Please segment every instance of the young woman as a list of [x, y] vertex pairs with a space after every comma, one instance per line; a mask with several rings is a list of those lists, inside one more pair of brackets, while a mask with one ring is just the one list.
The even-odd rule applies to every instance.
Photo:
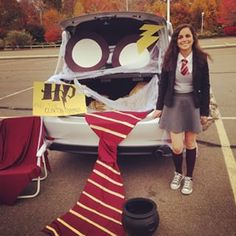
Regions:
[[[156, 108], [154, 112], [153, 118], [160, 117], [160, 128], [167, 130], [170, 134], [172, 145], [173, 159], [175, 167], [174, 177], [170, 185], [171, 189], [175, 190], [179, 189], [183, 180], [183, 186], [181, 190], [182, 194], [191, 194], [193, 190], [193, 174], [196, 158], [196, 150], [197, 146], [196, 141], [197, 134], [202, 131], [202, 125], [206, 123], [209, 112], [210, 93], [209, 72], [207, 58], [211, 57], [201, 49], [199, 45], [197, 35], [193, 27], [188, 24], [182, 24], [176, 28], [173, 34], [168, 48], [165, 54], [159, 86], [158, 97]], [[182, 171], [183, 152], [186, 147], [186, 164], [187, 170], [185, 175]]]

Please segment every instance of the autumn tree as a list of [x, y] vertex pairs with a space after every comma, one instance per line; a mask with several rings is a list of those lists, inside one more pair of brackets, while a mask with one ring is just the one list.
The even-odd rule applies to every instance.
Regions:
[[30, 25], [39, 25], [40, 21], [39, 22], [40, 16], [40, 15], [38, 11], [34, 6], [29, 0], [21, 0], [19, 3], [23, 13], [23, 17], [22, 15], [23, 21], [25, 26]]
[[[141, 11], [151, 13], [162, 16], [166, 18], [166, 8], [167, 0], [0, 0], [0, 38], [4, 38], [9, 30], [18, 30], [25, 29], [32, 34], [34, 39], [37, 38], [41, 41], [43, 32], [48, 32], [46, 37], [50, 39], [56, 38], [57, 32], [60, 36], [60, 31], [59, 22], [63, 19], [90, 13], [107, 12], [126, 11], [127, 5], [129, 11]], [[217, 32], [220, 28], [221, 24], [225, 29], [225, 26], [236, 26], [236, 7], [235, 0], [170, 0], [170, 19], [174, 27], [181, 23], [192, 23], [196, 29], [200, 31], [202, 25], [204, 27], [204, 32]]]
[[17, 47], [17, 46], [22, 47], [26, 45], [30, 45], [32, 41], [32, 36], [28, 33], [23, 30], [24, 31], [13, 30], [8, 32], [6, 37], [5, 39], [8, 45], [12, 47], [13, 49]]
[[43, 27], [44, 26], [32, 24], [28, 24], [25, 28], [25, 30], [31, 34], [32, 36], [32, 40], [35, 42], [44, 42], [44, 37], [45, 31]]
[[177, 1], [171, 4], [171, 18], [170, 20], [174, 28], [175, 27], [181, 23], [191, 23], [192, 21], [190, 9], [190, 4], [191, 2], [187, 0], [183, 0], [180, 2], [181, 1]]
[[161, 0], [157, 0], [155, 1], [151, 4], [150, 9], [146, 9], [146, 11], [151, 12], [155, 14], [166, 18], [166, 3]]
[[220, 0], [218, 18], [218, 22], [224, 25], [228, 25], [235, 26], [236, 24], [236, 4], [235, 0]]
[[146, 10], [144, 9], [150, 9], [151, 4], [150, 3], [149, 1], [138, 0], [134, 0], [132, 1], [128, 1], [128, 10], [131, 11], [139, 11], [141, 12]]
[[1, 11], [0, 18], [0, 32], [6, 32], [9, 30], [15, 30], [22, 29], [22, 19], [23, 13], [19, 3], [15, 0], [1, 0], [0, 3], [0, 13]]
[[50, 27], [54, 25], [58, 25], [61, 19], [61, 17], [59, 13], [56, 9], [50, 9], [46, 11], [45, 11], [43, 15], [43, 25], [46, 30], [50, 28]]
[[72, 17], [74, 14], [74, 12], [76, 4], [77, 1], [75, 0], [64, 0], [62, 4], [62, 12], [66, 18], [68, 17]]
[[43, 0], [44, 4], [47, 10], [48, 9], [53, 9], [51, 8], [58, 10], [56, 11], [60, 11], [62, 8], [62, 0]]
[[[208, 30], [208, 31], [212, 30], [212, 31], [216, 30], [218, 25], [217, 22], [217, 4], [218, 0], [207, 0], [209, 1], [201, 0], [195, 0], [191, 6], [191, 10], [192, 14], [193, 24], [195, 27], [195, 28], [200, 30], [203, 19], [204, 21], [204, 29]], [[204, 17], [204, 19], [201, 18]]]
[[59, 25], [60, 21], [61, 21], [61, 17], [59, 12], [55, 9], [51, 9], [44, 12], [43, 17], [43, 24], [45, 31], [45, 37], [46, 41], [50, 42], [57, 41], [60, 39], [61, 35], [61, 29]]
[[122, 9], [126, 9], [124, 8], [125, 4], [125, 1], [123, 0], [82, 0], [79, 2], [81, 2], [84, 8], [84, 13], [90, 13], [110, 11], [119, 11]]
[[85, 10], [83, 5], [81, 1], [76, 1], [73, 13], [74, 16], [79, 16], [83, 14], [84, 14], [84, 12]]
[[32, 1], [31, 2], [31, 3], [38, 12], [39, 14], [39, 19], [40, 25], [43, 25], [43, 13], [45, 9], [45, 5], [43, 1], [44, 0], [34, 0]]
[[209, 31], [216, 32], [218, 30], [219, 26], [219, 25], [217, 21], [218, 15], [217, 16], [218, 8], [218, 0], [208, 0], [206, 6], [205, 10], [204, 8], [205, 24], [205, 28]]
[[61, 33], [59, 27], [54, 25], [55, 26], [53, 26], [45, 32], [45, 33], [44, 37], [47, 42], [55, 42], [60, 41], [61, 37]]

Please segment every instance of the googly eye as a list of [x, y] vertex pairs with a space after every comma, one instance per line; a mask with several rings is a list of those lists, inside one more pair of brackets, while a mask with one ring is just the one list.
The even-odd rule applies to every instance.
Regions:
[[65, 61], [67, 65], [72, 71], [77, 72], [81, 72], [97, 70], [101, 68], [107, 61], [109, 54], [109, 50], [108, 45], [104, 39], [99, 35], [95, 33], [91, 32], [83, 32], [73, 36], [68, 42], [66, 46]]

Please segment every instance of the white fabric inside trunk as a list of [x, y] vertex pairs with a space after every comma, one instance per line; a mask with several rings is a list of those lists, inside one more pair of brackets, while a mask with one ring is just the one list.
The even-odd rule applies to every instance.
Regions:
[[91, 89], [84, 85], [81, 85], [75, 78], [74, 82], [80, 92], [84, 93], [87, 96], [89, 96], [100, 102], [101, 102], [106, 105], [106, 110], [111, 110], [132, 111], [148, 111], [154, 109], [155, 110], [158, 93], [158, 78], [156, 74], [144, 87], [140, 88], [137, 92], [130, 96], [122, 97], [116, 100], [112, 100], [99, 94], [95, 91]]
[[[137, 73], [137, 69], [135, 69], [134, 64], [131, 66], [125, 65], [127, 66], [120, 66], [113, 68], [100, 69], [98, 70], [86, 72], [75, 72], [70, 69], [66, 63], [64, 59], [66, 47], [67, 43], [70, 38], [70, 34], [66, 31], [62, 31], [62, 43], [60, 47], [60, 50], [57, 65], [54, 74], [48, 80], [48, 82], [59, 83], [61, 79], [70, 81], [76, 79], [84, 79], [93, 78], [101, 76], [110, 75], [120, 73]], [[163, 57], [164, 53], [162, 49], [165, 46], [161, 45], [163, 44], [162, 40], [158, 40], [155, 46], [154, 46], [150, 52], [150, 61], [147, 65], [142, 68], [139, 68], [138, 71], [140, 73], [160, 73], [161, 71], [161, 58]]]

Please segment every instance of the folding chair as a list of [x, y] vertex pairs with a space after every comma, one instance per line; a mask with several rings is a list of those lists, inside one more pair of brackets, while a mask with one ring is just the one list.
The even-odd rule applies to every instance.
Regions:
[[37, 152], [36, 157], [37, 155], [37, 166], [41, 169], [41, 173], [37, 178], [33, 178], [32, 181], [36, 181], [36, 190], [34, 193], [30, 194], [23, 194], [18, 196], [17, 198], [32, 198], [38, 195], [40, 191], [40, 183], [41, 181], [46, 179], [48, 174], [47, 166], [48, 164], [47, 162], [46, 164], [47, 152], [46, 150], [50, 142], [47, 140], [45, 140], [43, 145], [41, 147]]
[[[47, 167], [49, 167], [46, 162], [47, 158], [46, 154], [46, 150], [49, 143], [46, 140], [46, 131], [43, 124], [43, 119], [39, 117], [19, 117], [15, 118], [8, 118], [0, 121], [0, 203], [10, 205], [14, 204], [17, 198], [31, 198], [37, 196], [40, 191], [40, 182], [47, 177]], [[36, 182], [36, 191], [32, 194], [26, 194], [22, 195], [23, 190], [27, 187], [32, 180]]]

